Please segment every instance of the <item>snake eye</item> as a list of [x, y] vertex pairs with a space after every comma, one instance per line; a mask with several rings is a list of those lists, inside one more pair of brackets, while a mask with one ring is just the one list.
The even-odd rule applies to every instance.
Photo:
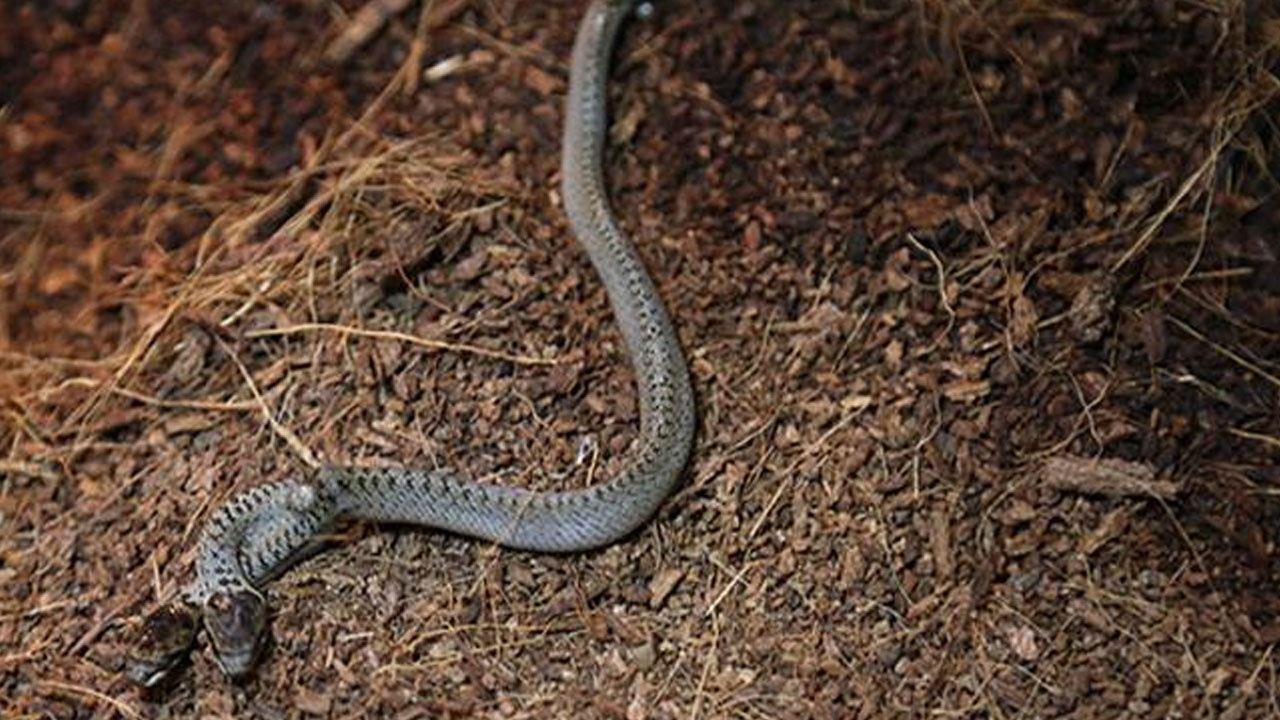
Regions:
[[163, 682], [183, 660], [194, 646], [196, 634], [196, 623], [192, 610], [182, 605], [164, 605], [143, 619], [136, 631], [132, 650], [126, 661], [126, 674], [132, 682], [145, 688], [152, 688]]
[[266, 604], [262, 596], [249, 589], [214, 592], [207, 601], [204, 610], [204, 623], [217, 660], [224, 673], [232, 679], [238, 679], [247, 674], [256, 660], [261, 649], [261, 641], [267, 618]]

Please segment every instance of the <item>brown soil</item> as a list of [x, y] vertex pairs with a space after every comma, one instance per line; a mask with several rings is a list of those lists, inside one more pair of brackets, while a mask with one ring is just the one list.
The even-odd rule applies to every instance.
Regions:
[[542, 488], [580, 486], [615, 470], [636, 429], [633, 382], [599, 282], [567, 232], [555, 189], [567, 53], [583, 1], [439, 0], [405, 8], [342, 62], [324, 55], [360, 18], [317, 0], [210, 3], [57, 0], [0, 3], [0, 711], [4, 717], [488, 717], [539, 718], [1114, 717], [1251, 718], [1280, 715], [1280, 501], [1280, 266], [1276, 55], [1280, 25], [1264, 1], [1038, 2], [668, 2], [627, 30], [614, 80], [613, 196], [677, 321], [696, 382], [702, 428], [683, 488], [636, 537], [597, 554], [542, 558], [412, 528], [353, 528], [339, 546], [271, 585], [275, 644], [255, 676], [234, 687], [201, 651], [173, 688], [144, 696], [120, 675], [130, 623], [190, 577], [193, 536], [216, 505], [243, 488], [303, 471], [311, 461], [451, 466], [475, 478]]

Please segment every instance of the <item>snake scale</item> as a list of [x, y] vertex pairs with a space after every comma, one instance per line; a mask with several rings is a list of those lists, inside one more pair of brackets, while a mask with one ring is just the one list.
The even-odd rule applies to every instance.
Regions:
[[317, 546], [315, 538], [341, 520], [351, 519], [419, 525], [469, 536], [516, 549], [547, 552], [581, 552], [617, 541], [645, 522], [672, 490], [690, 452], [695, 426], [695, 409], [687, 367], [668, 313], [637, 253], [612, 212], [604, 181], [603, 158], [607, 137], [607, 77], [615, 40], [637, 0], [593, 0], [580, 23], [573, 49], [562, 148], [562, 196], [568, 222], [603, 283], [637, 378], [641, 425], [638, 440], [621, 473], [609, 482], [581, 489], [546, 493], [475, 483], [445, 471], [327, 467], [302, 478], [256, 487], [232, 498], [212, 515], [197, 541], [196, 578], [183, 588], [178, 600], [159, 607], [140, 622], [126, 668], [129, 678], [149, 688], [170, 678], [194, 646], [202, 623], [222, 671], [234, 680], [248, 673], [260, 652], [268, 611], [260, 587]]

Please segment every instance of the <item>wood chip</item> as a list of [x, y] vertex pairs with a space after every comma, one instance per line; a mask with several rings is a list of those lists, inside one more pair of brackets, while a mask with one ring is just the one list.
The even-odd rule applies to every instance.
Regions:
[[350, 21], [330, 44], [325, 53], [325, 59], [332, 64], [341, 64], [347, 61], [356, 49], [362, 46], [381, 30], [389, 19], [404, 11], [410, 4], [411, 0], [371, 0], [354, 13]]
[[1033, 661], [1039, 657], [1040, 649], [1033, 630], [1027, 627], [1010, 628], [1007, 634], [1010, 646], [1020, 659], [1026, 661]]
[[954, 572], [955, 563], [951, 547], [951, 531], [948, 513], [943, 509], [935, 509], [930, 518], [930, 543], [939, 578], [946, 580], [950, 579]]
[[1119, 507], [1106, 515], [1094, 530], [1080, 541], [1080, 551], [1086, 555], [1092, 555], [1107, 544], [1111, 540], [1121, 535], [1128, 526], [1129, 518], [1129, 509], [1125, 507]]
[[659, 572], [651, 581], [649, 585], [650, 595], [649, 604], [651, 608], [658, 609], [663, 605], [667, 597], [683, 577], [685, 573], [684, 569], [668, 568]]
[[969, 402], [977, 400], [988, 394], [990, 390], [990, 383], [985, 380], [960, 380], [946, 385], [943, 389], [944, 396], [949, 400], [957, 402]]
[[295, 702], [298, 709], [305, 713], [313, 715], [326, 715], [330, 713], [332, 706], [332, 699], [329, 695], [316, 692], [306, 688], [299, 688], [295, 696]]
[[1155, 479], [1155, 470], [1148, 465], [1117, 459], [1094, 459], [1075, 456], [1058, 456], [1046, 459], [1042, 473], [1042, 478], [1046, 485], [1058, 490], [1115, 497], [1155, 497], [1169, 500], [1178, 494], [1179, 486], [1173, 482]]
[[1082, 343], [1094, 343], [1103, 338], [1111, 329], [1116, 302], [1116, 282], [1108, 275], [1100, 274], [1090, 278], [1073, 299], [1069, 312], [1070, 329], [1072, 336]]

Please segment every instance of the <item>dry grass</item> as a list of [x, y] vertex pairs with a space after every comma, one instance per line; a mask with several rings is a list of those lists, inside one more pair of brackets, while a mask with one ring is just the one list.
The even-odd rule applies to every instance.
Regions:
[[[636, 430], [632, 384], [598, 284], [564, 235], [552, 188], [556, 98], [541, 96], [578, 8], [446, 7], [390, 23], [416, 58], [428, 47], [489, 71], [419, 91], [441, 107], [413, 104], [416, 63], [366, 47], [340, 71], [349, 82], [378, 67], [366, 104], [302, 151], [296, 169], [263, 179], [206, 182], [184, 176], [184, 159], [200, 147], [197, 125], [169, 124], [118, 245], [133, 249], [123, 272], [101, 270], [117, 246], [42, 242], [65, 227], [114, 228], [107, 199], [4, 209], [1, 324], [0, 377], [0, 709], [15, 716], [189, 716], [798, 717], [1258, 716], [1277, 713], [1274, 526], [1277, 367], [1266, 262], [1245, 243], [1275, 191], [1277, 21], [1248, 25], [1245, 2], [1177, 3], [1170, 25], [1130, 26], [1152, 14], [1019, 2], [911, 4], [884, 15], [866, 7], [848, 28], [817, 3], [799, 6], [790, 25], [762, 6], [726, 25], [706, 6], [673, 10], [669, 26], [634, 29], [619, 117], [646, 117], [611, 166], [615, 197], [680, 325], [697, 385], [702, 429], [685, 487], [633, 541], [584, 557], [532, 557], [424, 532], [359, 528], [272, 587], [276, 646], [247, 688], [229, 688], [203, 654], [172, 693], [145, 698], [118, 676], [124, 621], [172, 592], [190, 570], [192, 537], [213, 507], [238, 490], [323, 461], [452, 466], [481, 479], [537, 487], [577, 486], [613, 471]], [[1042, 466], [1123, 468], [1127, 485], [1107, 498], [1077, 476], [1043, 480]], [[1153, 73], [1140, 103], [1097, 79], [1129, 62]], [[1214, 60], [1199, 84], [1166, 95], [1161, 81], [1205, 68], [1195, 58]], [[181, 248], [163, 245], [184, 217], [207, 219]], [[1184, 48], [1162, 45], [1198, 35], [1202, 16], [1225, 31]], [[451, 130], [412, 141], [391, 139], [427, 125]], [[87, 281], [41, 270], [89, 266]], [[202, 77], [208, 89], [230, 82], [223, 69]], [[433, 11], [464, 26], [435, 28]]]

